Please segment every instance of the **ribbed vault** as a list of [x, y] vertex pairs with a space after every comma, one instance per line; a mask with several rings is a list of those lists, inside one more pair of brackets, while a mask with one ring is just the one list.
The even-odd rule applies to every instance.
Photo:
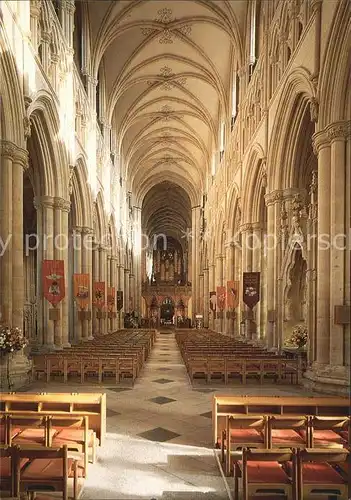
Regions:
[[[242, 33], [246, 21], [247, 1], [173, 0], [167, 2], [158, 0], [117, 1], [89, 1], [89, 15], [92, 29], [94, 74], [99, 78], [99, 68], [104, 68], [106, 118], [116, 133], [116, 140], [122, 160], [124, 175], [137, 199], [142, 199], [152, 184], [159, 183], [157, 190], [167, 185], [162, 182], [166, 179], [183, 187], [189, 195], [193, 204], [198, 203], [204, 188], [210, 167], [212, 152], [218, 149], [218, 134], [220, 118], [227, 114], [229, 103], [228, 91], [233, 57], [240, 63], [242, 56]], [[164, 216], [155, 211], [155, 216], [161, 224]], [[181, 224], [176, 217], [173, 222], [176, 228]]]

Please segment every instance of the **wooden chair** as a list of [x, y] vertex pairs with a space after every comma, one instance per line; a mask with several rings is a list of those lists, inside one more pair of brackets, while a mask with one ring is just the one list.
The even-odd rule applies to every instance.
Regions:
[[[69, 478], [73, 478], [73, 500], [77, 500], [78, 496], [78, 479], [79, 475], [78, 466], [78, 458], [69, 458], [66, 444], [61, 448], [35, 448], [37, 449], [16, 447], [16, 468], [15, 479], [16, 483], [15, 490], [15, 494], [23, 492], [27, 493], [49, 491], [57, 491], [62, 492], [63, 500], [68, 500], [68, 482]], [[28, 461], [22, 468], [20, 464], [22, 459], [27, 459]]]
[[234, 378], [239, 378], [241, 383], [243, 382], [243, 362], [244, 361], [233, 358], [230, 357], [226, 359], [225, 378], [225, 383], [228, 384], [231, 377]]
[[[309, 422], [310, 420], [308, 416], [268, 416], [268, 448], [288, 448], [286, 447], [304, 448], [309, 446]], [[300, 433], [301, 431], [305, 432], [303, 437]]]
[[202, 374], [203, 374], [207, 381], [207, 359], [204, 357], [198, 357], [193, 359], [189, 360], [189, 375], [192, 382], [194, 381], [195, 375]]
[[348, 450], [344, 449], [331, 449], [305, 448], [297, 451], [297, 482], [298, 500], [309, 500], [316, 499], [320, 500], [334, 498], [341, 500], [347, 500], [351, 495], [350, 483], [331, 465], [335, 465], [347, 462], [349, 466], [350, 458], [350, 454]]
[[213, 375], [214, 376], [219, 376], [221, 380], [225, 381], [225, 359], [223, 358], [213, 357], [209, 357], [207, 363], [207, 383], [211, 383]]
[[[49, 438], [47, 430], [47, 415], [34, 415], [30, 416], [24, 415], [7, 415], [7, 422], [8, 444], [11, 445], [42, 446], [48, 446], [48, 440]], [[51, 430], [51, 437], [53, 437], [55, 431]]]
[[314, 448], [329, 448], [331, 447], [342, 448], [349, 445], [340, 432], [346, 432], [350, 424], [350, 417], [328, 417], [312, 416], [310, 423], [309, 447]]
[[[89, 447], [92, 451], [92, 461], [95, 462], [96, 452], [96, 439], [94, 431], [89, 428], [89, 420], [88, 416], [50, 416], [48, 419], [48, 433], [50, 437], [48, 446], [56, 448], [66, 445], [69, 452], [71, 451], [83, 454], [84, 458], [84, 476], [87, 477], [89, 457]], [[53, 439], [51, 431], [53, 430], [55, 433]]]
[[[285, 500], [298, 500], [296, 488], [296, 454], [295, 450], [287, 449], [272, 450], [264, 449], [257, 449], [253, 450], [244, 448], [242, 452], [242, 459], [235, 459], [233, 470], [234, 478], [234, 498], [239, 500], [239, 479], [242, 478], [242, 500], [250, 500], [257, 495], [257, 498], [264, 498], [271, 500], [274, 498]], [[289, 463], [292, 464], [290, 470], [284, 466]]]
[[221, 447], [221, 452], [222, 462], [225, 462], [225, 467], [226, 475], [229, 476], [231, 472], [231, 455], [233, 450], [239, 450], [245, 447], [250, 448], [267, 448], [267, 418], [264, 416], [226, 416], [226, 429], [222, 432]]
[[[15, 481], [14, 483], [15, 473], [15, 468], [14, 464], [15, 456], [14, 458], [13, 448], [6, 445], [0, 445], [0, 479], [1, 477], [0, 486], [0, 490], [8, 492], [10, 496], [14, 496]], [[1, 498], [3, 495], [1, 492]]]

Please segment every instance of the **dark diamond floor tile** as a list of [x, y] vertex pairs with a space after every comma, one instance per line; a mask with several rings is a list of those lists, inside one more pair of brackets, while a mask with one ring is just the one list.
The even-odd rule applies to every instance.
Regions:
[[138, 434], [138, 436], [151, 441], [158, 442], [165, 442], [179, 436], [179, 434], [173, 432], [163, 428], [159, 427], [154, 429]]
[[209, 393], [217, 391], [214, 389], [209, 389], [203, 388], [205, 389], [193, 389], [194, 391], [202, 393]]
[[164, 351], [170, 351], [170, 349], [168, 348], [162, 348], [159, 350]]
[[158, 371], [171, 371], [171, 368], [167, 368], [161, 367], [163, 368], [158, 368]]
[[160, 405], [167, 404], [176, 401], [175, 399], [170, 398], [162, 396], [157, 396], [159, 397], [156, 397], [148, 400], [150, 401]]
[[175, 381], [173, 380], [164, 378], [160, 378], [152, 381], [160, 384], [165, 384], [170, 383]]
[[207, 417], [205, 418], [210, 418], [211, 420], [212, 416], [212, 411], [208, 412], [200, 414], [200, 416]]
[[109, 417], [114, 417], [120, 415], [121, 415], [121, 413], [110, 409], [108, 407], [106, 410], [106, 416]]
[[122, 388], [116, 387], [118, 388], [108, 388], [108, 390], [118, 393], [120, 392], [129, 391], [133, 389], [126, 388]]

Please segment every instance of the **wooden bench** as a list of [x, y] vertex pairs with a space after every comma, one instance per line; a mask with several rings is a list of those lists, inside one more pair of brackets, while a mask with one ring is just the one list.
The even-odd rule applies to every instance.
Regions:
[[246, 415], [287, 416], [299, 416], [304, 415], [308, 416], [331, 417], [344, 417], [349, 418], [350, 414], [349, 402], [348, 398], [338, 397], [309, 397], [289, 396], [285, 397], [273, 396], [269, 397], [265, 396], [236, 396], [214, 395], [212, 412], [213, 438], [214, 445], [217, 447], [222, 434], [222, 431], [226, 429], [226, 416], [238, 417]]
[[[253, 450], [244, 448], [241, 454], [236, 454], [233, 468], [234, 482], [234, 498], [239, 500], [239, 480], [242, 479], [242, 500], [250, 500], [257, 495], [257, 498], [264, 498], [271, 500], [274, 498], [298, 500], [297, 495], [296, 481], [297, 473], [297, 464], [296, 453], [290, 449], [271, 450], [263, 449], [255, 449]], [[290, 468], [284, 466], [287, 464], [292, 464]]]
[[94, 431], [101, 447], [104, 443], [106, 431], [106, 394], [102, 393], [43, 393], [39, 394], [31, 393], [2, 393], [0, 404], [0, 414], [4, 417], [11, 414], [14, 417], [23, 415], [27, 417], [46, 416], [66, 418], [66, 416], [79, 417], [88, 417], [89, 429]]
[[348, 500], [351, 496], [351, 491], [350, 480], [339, 473], [336, 466], [340, 464], [350, 464], [350, 452], [345, 449], [309, 449], [297, 450], [297, 494], [298, 500], [310, 500], [318, 498], [320, 500], [334, 498], [342, 500]]

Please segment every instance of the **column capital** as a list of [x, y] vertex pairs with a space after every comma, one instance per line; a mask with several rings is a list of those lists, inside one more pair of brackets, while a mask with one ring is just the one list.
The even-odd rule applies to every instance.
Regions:
[[216, 254], [216, 259], [219, 260], [224, 260], [224, 255], [222, 254], [218, 254], [217, 256]]
[[63, 199], [65, 198], [55, 197], [54, 200], [54, 207], [61, 210], [66, 212], [70, 212], [71, 204], [72, 203], [68, 200]]
[[292, 200], [296, 195], [300, 195], [303, 198], [305, 198], [306, 194], [306, 189], [303, 189], [291, 187], [292, 188], [289, 188], [282, 190], [282, 197], [284, 201]]
[[251, 223], [244, 223], [239, 227], [239, 231], [242, 233], [247, 232], [251, 232], [253, 229], [253, 224]]
[[348, 139], [351, 135], [351, 121], [339, 121], [333, 123], [329, 125], [324, 129], [313, 134], [312, 138], [313, 144], [313, 148], [316, 155], [318, 155], [319, 151], [324, 148], [330, 146], [331, 142], [335, 140], [344, 140]]
[[81, 232], [84, 234], [93, 234], [94, 232], [93, 228], [88, 227], [84, 226], [81, 227]]
[[266, 204], [266, 206], [272, 205], [277, 203], [281, 201], [283, 197], [283, 191], [281, 190], [274, 190], [264, 196]]
[[45, 195], [43, 196], [34, 198], [34, 205], [36, 209], [40, 208], [41, 207], [50, 208], [54, 208], [55, 206], [55, 198], [51, 196]]
[[14, 143], [10, 141], [2, 140], [0, 142], [1, 152], [1, 156], [5, 158], [10, 159], [14, 162], [22, 164], [22, 165], [25, 170], [28, 166], [28, 151], [19, 147]]

